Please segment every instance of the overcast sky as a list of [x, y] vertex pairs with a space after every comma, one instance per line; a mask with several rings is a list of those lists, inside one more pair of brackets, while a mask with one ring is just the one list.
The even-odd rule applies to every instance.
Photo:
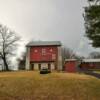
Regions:
[[18, 34], [22, 36], [23, 40], [26, 42], [33, 39], [34, 40], [58, 40], [62, 42], [65, 46], [70, 48], [76, 52], [82, 55], [86, 55], [90, 52], [96, 50], [89, 45], [87, 40], [84, 36], [85, 31], [84, 28], [84, 23], [82, 15], [84, 9], [83, 8], [87, 3], [86, 4], [86, 0], [0, 0], [0, 23], [6, 25], [17, 32]]

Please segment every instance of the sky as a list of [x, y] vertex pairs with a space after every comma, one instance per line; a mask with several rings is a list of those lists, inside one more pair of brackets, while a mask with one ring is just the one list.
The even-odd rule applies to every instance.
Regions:
[[63, 45], [71, 49], [78, 54], [81, 55], [87, 56], [90, 52], [98, 50], [90, 46], [89, 43], [88, 39], [84, 36], [85, 34], [84, 24], [84, 20], [82, 16], [84, 9], [83, 7], [87, 5], [87, 0], [0, 0], [0, 23], [4, 25], [7, 25], [10, 29], [14, 30], [17, 34], [21, 36], [23, 40], [23, 42], [21, 42], [21, 46], [19, 49], [19, 53], [24, 50], [23, 45], [29, 41], [34, 40], [40, 40], [44, 41], [45, 40], [50, 41], [54, 40], [55, 41], [61, 41]]

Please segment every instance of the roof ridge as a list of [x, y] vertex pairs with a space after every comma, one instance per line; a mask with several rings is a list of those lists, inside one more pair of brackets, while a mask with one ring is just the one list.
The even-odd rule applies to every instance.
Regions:
[[61, 46], [61, 42], [59, 41], [31, 41], [26, 45], [29, 46], [41, 46], [50, 45], [48, 46], [52, 45]]

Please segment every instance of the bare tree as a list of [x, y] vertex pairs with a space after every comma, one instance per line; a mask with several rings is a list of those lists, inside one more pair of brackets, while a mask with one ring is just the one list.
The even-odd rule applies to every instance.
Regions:
[[62, 47], [63, 57], [65, 59], [70, 59], [75, 57], [75, 53], [73, 52], [74, 51], [69, 48], [64, 47], [63, 49]]
[[89, 58], [94, 58], [92, 59], [99, 58], [100, 58], [100, 52], [98, 52], [94, 51], [96, 52], [92, 52], [89, 54]]
[[15, 52], [18, 43], [16, 43], [20, 40], [20, 36], [19, 38], [15, 33], [15, 32], [12, 31], [8, 28], [6, 26], [0, 25], [0, 55], [4, 63], [4, 69], [3, 70], [7, 71], [11, 70], [9, 68], [9, 63], [10, 59], [9, 61], [10, 58], [9, 57], [14, 55], [15, 54], [14, 50]]
[[85, 57], [79, 55], [75, 53], [72, 49], [64, 47], [63, 49], [62, 47], [63, 59], [63, 60], [68, 59], [74, 59], [81, 60]]

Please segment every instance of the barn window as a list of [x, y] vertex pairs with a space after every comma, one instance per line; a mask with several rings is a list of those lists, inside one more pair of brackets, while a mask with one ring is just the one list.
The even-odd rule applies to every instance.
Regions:
[[36, 49], [33, 51], [36, 53], [39, 51]]
[[46, 55], [46, 49], [43, 48], [42, 51], [42, 55]]
[[51, 52], [54, 50], [50, 49], [50, 53]]

